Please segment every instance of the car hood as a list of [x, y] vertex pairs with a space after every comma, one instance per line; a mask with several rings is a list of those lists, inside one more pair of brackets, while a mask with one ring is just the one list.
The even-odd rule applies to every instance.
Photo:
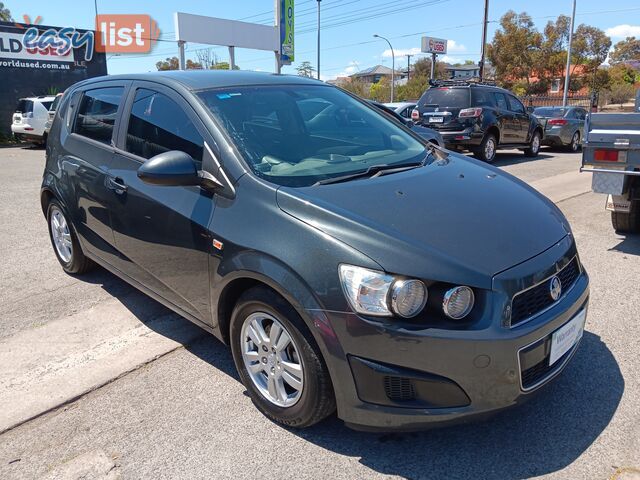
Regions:
[[[566, 220], [554, 204], [526, 184], [504, 172], [465, 156], [449, 153], [447, 158], [416, 169], [374, 178], [358, 179], [342, 183], [298, 188], [280, 187], [277, 193], [278, 204], [283, 211], [360, 251], [374, 260], [387, 272], [444, 282], [461, 283], [482, 288], [491, 288], [491, 279], [494, 275], [529, 259], [552, 247], [571, 231]], [[321, 261], [323, 252], [309, 252]]]

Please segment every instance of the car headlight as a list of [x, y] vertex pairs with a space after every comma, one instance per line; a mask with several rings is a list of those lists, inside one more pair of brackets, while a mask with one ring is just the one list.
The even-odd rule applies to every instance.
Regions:
[[391, 293], [391, 303], [393, 311], [402, 317], [409, 318], [416, 316], [424, 307], [428, 298], [428, 292], [424, 283], [418, 280], [397, 280], [393, 285]]
[[340, 280], [347, 299], [350, 305], [355, 312], [367, 315], [384, 316], [391, 316], [395, 314], [408, 318], [415, 316], [424, 308], [428, 295], [426, 286], [418, 280], [397, 279], [393, 276], [377, 271], [355, 266], [342, 264], [339, 269]]
[[475, 300], [473, 290], [466, 286], [458, 286], [449, 290], [444, 294], [442, 307], [445, 314], [450, 318], [456, 320], [460, 320], [469, 314], [473, 307]]
[[388, 316], [392, 315], [387, 302], [388, 294], [390, 288], [394, 280], [394, 277], [377, 271], [370, 270], [365, 268], [342, 264], [339, 269], [341, 283], [346, 296], [353, 310], [358, 313], [370, 315]]

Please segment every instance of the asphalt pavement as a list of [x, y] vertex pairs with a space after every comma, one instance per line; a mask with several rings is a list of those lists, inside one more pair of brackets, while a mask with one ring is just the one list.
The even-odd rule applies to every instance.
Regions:
[[[38, 200], [43, 160], [43, 150], [0, 149], [0, 198], [4, 220], [0, 235], [0, 248], [7, 254], [0, 278], [0, 350], [17, 338], [24, 344], [58, 326], [92, 329], [91, 320], [115, 314], [116, 321], [142, 325], [173, 342], [167, 353], [136, 365], [76, 399], [0, 435], [0, 478], [257, 478], [284, 477], [315, 478], [527, 478], [531, 477], [583, 479], [632, 478], [640, 462], [640, 361], [637, 350], [640, 339], [640, 294], [637, 284], [640, 273], [640, 236], [618, 236], [612, 231], [603, 196], [585, 192], [556, 201], [571, 223], [582, 261], [591, 277], [591, 302], [582, 345], [562, 376], [521, 407], [500, 414], [485, 422], [411, 434], [367, 434], [350, 431], [336, 417], [305, 431], [288, 430], [271, 423], [254, 408], [239, 382], [227, 347], [101, 269], [86, 277], [69, 277], [62, 272], [53, 255]], [[528, 160], [520, 152], [500, 154], [496, 165], [534, 185], [557, 188], [558, 181], [583, 185], [570, 174], [578, 169], [579, 155], [544, 151], [538, 159]], [[0, 367], [0, 391], [4, 372], [15, 370], [9, 355]], [[18, 397], [0, 406], [3, 410], [27, 399]], [[26, 372], [21, 381], [29, 382]]]

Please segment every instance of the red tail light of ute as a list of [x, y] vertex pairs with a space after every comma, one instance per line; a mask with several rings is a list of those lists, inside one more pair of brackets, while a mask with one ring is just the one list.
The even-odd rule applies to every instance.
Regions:
[[557, 126], [562, 126], [567, 124], [569, 122], [565, 119], [561, 118], [556, 118], [558, 119], [550, 119], [547, 123], [548, 125]]
[[594, 160], [596, 161], [613, 162], [617, 162], [619, 158], [618, 154], [620, 153], [616, 150], [609, 150], [599, 149], [594, 151]]
[[462, 109], [459, 114], [459, 118], [472, 118], [479, 117], [482, 113], [482, 108], [469, 108], [465, 109]]

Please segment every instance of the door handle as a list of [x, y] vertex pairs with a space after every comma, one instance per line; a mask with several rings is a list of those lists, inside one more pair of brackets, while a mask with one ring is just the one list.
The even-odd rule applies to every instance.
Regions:
[[121, 178], [117, 177], [108, 177], [107, 182], [107, 187], [111, 190], [115, 192], [116, 194], [121, 195], [126, 192], [128, 187], [124, 183], [124, 182]]

